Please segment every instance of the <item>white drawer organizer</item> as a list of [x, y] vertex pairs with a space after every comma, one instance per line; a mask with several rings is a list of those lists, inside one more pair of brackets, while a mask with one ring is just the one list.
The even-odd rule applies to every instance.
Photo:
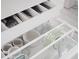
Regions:
[[[66, 59], [64, 58], [69, 59], [67, 58], [71, 59], [76, 53], [77, 55], [77, 29], [69, 24], [65, 22], [61, 19], [57, 18], [60, 13], [61, 9], [62, 9], [64, 4], [64, 0], [55, 0], [47, 1], [52, 3], [51, 8], [49, 9], [43, 8], [45, 7], [40, 4], [41, 3], [42, 3], [48, 0], [22, 0], [18, 1], [20, 0], [16, 0], [10, 1], [11, 0], [5, 1], [7, 0], [2, 0], [3, 5], [1, 6], [3, 7], [2, 10], [2, 20], [7, 17], [11, 16], [15, 14], [28, 9], [33, 15], [34, 16], [26, 21], [23, 21], [23, 22], [17, 18], [17, 16], [15, 17], [19, 23], [19, 24], [14, 26], [14, 27], [9, 28], [2, 23], [1, 22], [2, 27], [5, 27], [5, 30], [1, 32], [1, 45], [2, 49], [5, 45], [5, 44], [10, 43], [18, 37], [23, 37], [23, 35], [29, 31], [34, 30], [38, 31], [38, 32], [40, 35], [31, 41], [23, 45], [11, 53], [10, 53], [6, 56], [5, 56], [1, 59], [14, 59], [14, 58], [18, 59], [16, 55], [16, 54], [22, 52], [20, 53], [25, 55], [27, 54], [28, 58], [26, 59]], [[43, 11], [40, 15], [40, 13], [36, 11], [32, 8], [31, 7], [35, 6], [38, 5], [40, 6], [40, 10], [44, 10]], [[29, 52], [29, 55], [26, 51], [26, 53], [24, 53], [25, 50]], [[3, 8], [5, 7], [5, 4], [7, 8]], [[75, 36], [75, 37], [72, 36], [76, 35]]]

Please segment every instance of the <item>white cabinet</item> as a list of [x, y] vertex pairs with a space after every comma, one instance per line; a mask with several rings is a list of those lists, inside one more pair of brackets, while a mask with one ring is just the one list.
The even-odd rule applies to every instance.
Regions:
[[[5, 54], [5, 56], [1, 58], [4, 59], [16, 59], [20, 58], [35, 59], [53, 59], [51, 58], [56, 59], [60, 59], [58, 58], [62, 59], [67, 57], [66, 56], [69, 58], [70, 58], [76, 54], [77, 52], [76, 48], [77, 46], [77, 29], [68, 23], [67, 23], [60, 18], [59, 17], [61, 10], [64, 6], [64, 0], [48, 0], [50, 1], [44, 0], [12, 0], [14, 1], [7, 0], [9, 1], [2, 0], [2, 18], [1, 23], [2, 21], [1, 27], [2, 25], [1, 40], [1, 48], [2, 54]], [[11, 47], [13, 48], [9, 47], [10, 49], [7, 48], [3, 49], [5, 45], [10, 44], [13, 46]], [[7, 53], [6, 55], [4, 50], [5, 50], [8, 49], [7, 52], [10, 52], [11, 50], [11, 53]], [[74, 51], [72, 55], [71, 53], [72, 53], [72, 49]], [[67, 54], [71, 54], [71, 55], [67, 55]], [[72, 36], [76, 35], [75, 36], [75, 37]], [[22, 45], [19, 44], [22, 43]], [[17, 47], [19, 48], [16, 48]]]

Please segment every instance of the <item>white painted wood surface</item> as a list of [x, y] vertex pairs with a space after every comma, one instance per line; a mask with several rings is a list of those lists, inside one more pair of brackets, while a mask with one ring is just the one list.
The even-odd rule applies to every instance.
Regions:
[[[17, 37], [25, 33], [26, 32], [27, 32], [32, 29], [37, 27], [38, 26], [51, 19], [52, 18], [53, 20], [53, 18], [58, 16], [60, 14], [60, 10], [63, 8], [64, 0], [59, 1], [57, 0], [51, 0], [55, 3], [55, 7], [54, 7], [50, 10], [46, 11], [42, 14], [40, 14], [31, 19], [30, 19], [27, 21], [21, 23], [12, 28], [5, 31], [0, 34], [2, 35], [1, 38], [2, 36], [1, 41], [1, 46], [2, 46], [6, 43], [11, 41]], [[11, 1], [13, 0], [9, 1], [11, 0], [5, 1], [7, 0], [2, 0], [2, 4], [3, 2], [2, 6], [3, 8], [2, 9], [2, 13], [3, 13], [1, 18], [3, 19], [4, 18], [12, 15], [19, 12], [24, 10], [28, 8], [38, 4], [44, 1], [47, 1], [45, 0], [15, 0]], [[39, 37], [35, 40], [27, 44], [19, 49], [15, 51], [10, 55], [9, 55], [4, 58], [2, 59], [4, 59], [11, 56], [12, 55], [22, 50], [26, 47], [37, 41], [42, 37], [47, 34], [45, 32], [45, 34]], [[30, 58], [31, 59], [32, 59], [39, 55], [44, 51], [50, 47], [62, 38], [67, 35], [71, 32], [73, 31], [71, 29], [71, 31], [67, 33], [62, 37], [55, 42], [49, 45], [47, 45], [49, 46], [40, 51], [35, 55]], [[69, 54], [71, 54], [70, 56], [68, 56], [69, 58], [72, 57], [76, 52], [77, 54], [77, 50], [75, 49], [72, 50], [74, 51], [72, 55], [71, 52], [72, 54], [72, 51], [69, 52]], [[63, 20], [62, 22], [64, 23]], [[18, 5], [17, 3], [18, 1]], [[62, 19], [64, 19], [63, 17]]]
[[2, 2], [1, 7], [2, 7], [1, 10], [2, 13], [1, 18], [2, 19], [17, 13], [22, 11], [28, 8], [36, 5], [42, 2], [47, 1], [45, 0], [1, 0], [1, 4]]

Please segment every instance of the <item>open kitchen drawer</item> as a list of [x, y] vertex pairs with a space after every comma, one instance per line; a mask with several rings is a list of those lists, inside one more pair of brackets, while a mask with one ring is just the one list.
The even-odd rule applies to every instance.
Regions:
[[[58, 58], [63, 55], [69, 51], [76, 45], [77, 45], [77, 32], [73, 27], [68, 25], [65, 23], [63, 23], [57, 19], [52, 19], [46, 22], [41, 25], [40, 25], [37, 27], [23, 34], [19, 37], [18, 37], [15, 39], [5, 44], [8, 45], [6, 44], [10, 44], [13, 45], [11, 46], [15, 48], [15, 47], [19, 47], [14, 50], [12, 49], [14, 48], [12, 48], [10, 52], [8, 51], [7, 55], [3, 58], [5, 59], [6, 58], [14, 59], [15, 58], [21, 58], [19, 57], [24, 58], [32, 59], [36, 58], [37, 59], [39, 57], [41, 59], [43, 56], [43, 59], [46, 59], [45, 56], [42, 55], [44, 55], [48, 56], [46, 55], [48, 54], [49, 56], [55, 56], [51, 54], [49, 54], [48, 53], [47, 51], [46, 50], [50, 51], [52, 51], [48, 49], [51, 48], [54, 44], [55, 47], [54, 48], [55, 50], [58, 49], [57, 51], [58, 51], [56, 54], [58, 53]], [[21, 42], [22, 43], [24, 44], [18, 45], [14, 45], [14, 41], [15, 41], [19, 39], [17, 38], [22, 39]], [[5, 51], [3, 49], [5, 45], [2, 47], [2, 52], [5, 53]], [[63, 42], [61, 44], [58, 42]], [[45, 50], [45, 53], [45, 54], [43, 54], [44, 52]], [[53, 57], [49, 57], [51, 58], [53, 58]], [[36, 34], [31, 34], [34, 33]], [[74, 37], [72, 36], [75, 35]], [[55, 54], [54, 52], [53, 54]], [[47, 54], [46, 53], [47, 52], [47, 53]]]
[[36, 5], [42, 2], [47, 1], [45, 0], [11, 0], [13, 1], [9, 0], [7, 1], [5, 0], [0, 1], [2, 2], [2, 6], [1, 4], [2, 8], [1, 7], [2, 11], [2, 14], [1, 19], [8, 17], [14, 14], [24, 10], [28, 8]]
[[[56, 17], [60, 14], [60, 12], [63, 7], [63, 0], [62, 0], [58, 2], [57, 1], [57, 0], [53, 1], [46, 1], [42, 3], [35, 6], [29, 7], [28, 9], [24, 10], [21, 12], [15, 14], [9, 17], [5, 18], [1, 20], [2, 24], [1, 22], [2, 29], [1, 27], [2, 31], [1, 36], [2, 34], [1, 38], [2, 36], [1, 40], [2, 38], [1, 43], [2, 41], [1, 45], [2, 43], [1, 47], [2, 46], [8, 42], [16, 38], [17, 37], [18, 37], [24, 33], [29, 31], [38, 26], [51, 19], [49, 18], [53, 18], [52, 19]], [[50, 7], [51, 8], [46, 9], [48, 8], [42, 6], [42, 4], [44, 4]], [[41, 11], [41, 12], [35, 10], [37, 9]], [[40, 8], [37, 8], [38, 7]], [[34, 8], [36, 9], [33, 9]], [[7, 35], [8, 34], [10, 35]]]
[[[13, 11], [9, 11], [11, 9], [8, 9], [5, 11], [6, 13], [5, 16], [3, 12], [1, 23], [2, 28], [0, 29], [2, 30], [1, 35], [2, 35], [1, 42], [1, 58], [4, 59], [21, 59], [19, 58], [24, 59], [56, 59], [61, 58], [61, 59], [65, 57], [61, 57], [64, 55], [66, 57], [68, 53], [75, 49], [74, 47], [76, 46], [78, 42], [77, 37], [77, 29], [69, 24], [67, 23], [66, 23], [60, 19], [57, 18], [60, 13], [61, 9], [63, 8], [64, 0], [48, 0], [50, 1], [44, 0], [36, 0], [36, 2], [30, 3], [29, 1], [31, 0], [27, 1], [31, 4], [27, 4], [25, 3], [24, 2], [26, 1], [24, 0], [23, 1], [24, 4], [24, 5], [22, 5], [20, 4], [19, 6], [19, 3], [16, 7], [15, 6], [16, 4], [14, 6], [12, 5], [14, 7]], [[21, 5], [21, 6], [22, 8], [19, 9], [20, 6], [20, 5]], [[26, 6], [25, 5], [25, 4], [28, 6], [24, 7], [22, 6]], [[11, 4], [12, 3], [6, 2], [7, 3]], [[75, 55], [74, 53], [72, 56]], [[1, 1], [3, 2], [5, 0]], [[13, 3], [17, 1], [13, 0], [15, 1]], [[20, 3], [22, 1], [18, 2]], [[16, 9], [16, 8], [17, 7], [19, 8]], [[10, 12], [8, 13], [7, 13], [8, 11]], [[10, 5], [9, 8], [11, 7]], [[77, 51], [76, 49], [76, 51], [75, 54]], [[34, 3], [36, 4], [33, 4]]]

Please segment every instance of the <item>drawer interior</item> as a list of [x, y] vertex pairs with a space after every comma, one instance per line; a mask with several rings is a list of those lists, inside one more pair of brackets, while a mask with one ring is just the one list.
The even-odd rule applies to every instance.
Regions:
[[[64, 54], [68, 53], [73, 47], [77, 45], [77, 42], [73, 41], [73, 39], [68, 37], [67, 35], [66, 37], [65, 37], [55, 44], [50, 47], [46, 50], [44, 51], [34, 58], [34, 59], [38, 59], [36, 58], [41, 59], [57, 59], [61, 58]], [[75, 57], [76, 56], [72, 57], [72, 59]]]

